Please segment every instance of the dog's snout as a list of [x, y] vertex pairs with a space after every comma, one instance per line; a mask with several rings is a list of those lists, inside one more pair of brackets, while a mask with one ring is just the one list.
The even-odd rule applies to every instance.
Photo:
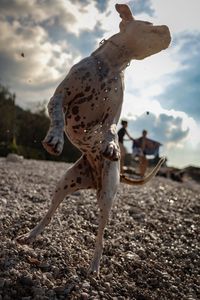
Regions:
[[169, 29], [166, 25], [162, 25], [160, 26], [153, 26], [152, 30], [154, 33], [163, 34], [168, 34], [169, 33]]
[[165, 45], [166, 49], [169, 45], [171, 41], [171, 37], [170, 32], [168, 26], [164, 25], [160, 25], [162, 26], [154, 26], [152, 29], [153, 32], [157, 34], [161, 37], [162, 37], [163, 41], [165, 41], [166, 47]]
[[170, 35], [170, 32], [168, 26], [164, 25], [160, 26], [161, 28], [160, 29], [162, 33]]

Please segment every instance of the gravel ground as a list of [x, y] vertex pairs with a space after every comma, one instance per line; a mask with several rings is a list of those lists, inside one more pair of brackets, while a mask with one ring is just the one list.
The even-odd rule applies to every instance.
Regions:
[[101, 274], [99, 279], [86, 276], [89, 263], [92, 256], [97, 228], [97, 205], [94, 190], [77, 192], [63, 201], [51, 223], [37, 239], [32, 246], [21, 246], [14, 241], [16, 236], [26, 232], [40, 220], [48, 206], [56, 183], [56, 177], [60, 177], [69, 165], [63, 163], [26, 160], [21, 163], [11, 163], [0, 157], [0, 300], [8, 300], [82, 299], [110, 299], [119, 300], [128, 299], [132, 300], [173, 299], [185, 300], [200, 299], [200, 287], [199, 283], [200, 275], [200, 247], [198, 234], [200, 205], [200, 185], [188, 181], [184, 183], [177, 183], [167, 179], [156, 177], [144, 187], [133, 187], [121, 184], [112, 212], [110, 220], [105, 232], [105, 244], [101, 267]]

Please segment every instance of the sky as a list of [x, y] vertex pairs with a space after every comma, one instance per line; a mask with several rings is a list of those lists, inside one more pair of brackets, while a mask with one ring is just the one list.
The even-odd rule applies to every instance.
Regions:
[[[125, 72], [125, 92], [121, 118], [129, 121], [128, 131], [135, 138], [140, 137], [142, 129], [148, 129], [148, 137], [163, 143], [160, 153], [168, 158], [168, 165], [181, 168], [191, 165], [200, 167], [200, 38], [200, 20], [199, 16], [200, 6], [200, 0], [135, 0], [129, 1], [99, 0], [56, 0], [0, 0], [0, 82], [10, 88], [16, 95], [16, 103], [26, 109], [36, 109], [39, 103], [49, 100], [56, 87], [63, 79], [74, 63], [89, 55], [99, 46], [99, 42], [118, 32], [120, 19], [115, 9], [115, 3], [125, 3], [129, 5], [136, 19], [149, 21], [157, 25], [167, 24], [170, 30], [172, 41], [168, 49], [140, 61], [133, 60]], [[131, 153], [131, 142], [127, 141], [125, 145]]]

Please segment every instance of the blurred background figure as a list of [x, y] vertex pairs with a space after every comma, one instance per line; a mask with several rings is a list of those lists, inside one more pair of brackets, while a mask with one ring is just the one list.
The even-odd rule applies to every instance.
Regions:
[[120, 170], [123, 175], [124, 169], [123, 171], [124, 162], [126, 151], [126, 149], [124, 145], [124, 136], [127, 135], [130, 140], [134, 141], [134, 140], [130, 135], [127, 130], [128, 124], [128, 122], [124, 120], [122, 120], [121, 123], [122, 127], [119, 129], [118, 133], [118, 137], [120, 149], [121, 154], [120, 165]]
[[144, 176], [148, 166], [148, 160], [146, 156], [148, 155], [152, 155], [156, 158], [157, 157], [159, 157], [159, 148], [162, 144], [156, 141], [147, 138], [147, 134], [148, 134], [147, 130], [143, 130], [142, 132], [142, 136], [140, 138], [136, 139], [133, 140], [133, 155], [139, 157], [139, 168], [140, 176], [142, 177]]

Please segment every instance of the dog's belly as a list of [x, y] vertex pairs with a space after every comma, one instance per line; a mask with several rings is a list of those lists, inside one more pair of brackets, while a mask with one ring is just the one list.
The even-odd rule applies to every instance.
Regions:
[[[66, 115], [65, 120], [65, 132], [68, 137], [73, 144], [83, 151], [90, 151], [93, 147], [98, 148], [103, 140], [104, 132], [109, 128], [110, 118], [112, 118], [112, 112], [109, 116], [104, 110], [91, 109], [86, 105], [82, 105], [79, 109], [80, 114], [75, 115], [71, 114]], [[73, 108], [77, 106], [73, 106], [72, 111]]]

